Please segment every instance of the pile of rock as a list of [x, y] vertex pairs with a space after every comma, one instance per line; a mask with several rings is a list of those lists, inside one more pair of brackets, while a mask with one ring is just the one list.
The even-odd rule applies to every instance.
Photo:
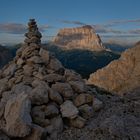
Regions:
[[94, 115], [94, 111], [98, 110], [102, 107], [102, 103], [96, 98], [88, 91], [86, 86], [80, 75], [71, 70], [65, 69], [59, 61], [47, 51], [42, 48], [40, 44], [41, 35], [38, 31], [35, 21], [32, 19], [29, 23], [29, 31], [26, 35], [25, 43], [17, 52], [16, 56], [13, 61], [4, 67], [0, 73], [0, 130], [9, 137], [13, 137], [18, 139], [29, 140], [39, 140], [48, 137], [56, 139], [56, 134], [62, 131], [65, 126], [71, 126], [81, 128], [86, 124], [86, 121]]

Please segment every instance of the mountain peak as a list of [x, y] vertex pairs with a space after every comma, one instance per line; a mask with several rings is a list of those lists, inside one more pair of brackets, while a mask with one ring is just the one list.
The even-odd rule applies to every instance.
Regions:
[[102, 44], [102, 42], [100, 37], [97, 33], [96, 35], [94, 28], [90, 25], [85, 25], [81, 27], [71, 28], [65, 28], [60, 30], [55, 38], [53, 42], [54, 44], [61, 47], [65, 49], [82, 49], [96, 51], [100, 51], [105, 50], [105, 48]]

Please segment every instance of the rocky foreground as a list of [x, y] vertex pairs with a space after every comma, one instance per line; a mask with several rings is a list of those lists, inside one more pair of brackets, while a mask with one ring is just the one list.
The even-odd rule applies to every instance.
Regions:
[[102, 44], [102, 43], [101, 39], [99, 35], [95, 33], [95, 31], [92, 26], [88, 25], [85, 25], [85, 26], [74, 28], [65, 28], [60, 30], [57, 35], [54, 39], [53, 43], [58, 46], [62, 47], [64, 49], [82, 49], [94, 51], [101, 51], [105, 50], [105, 48]]
[[98, 70], [95, 73], [91, 74], [89, 79], [88, 82], [95, 85], [105, 89], [111, 92], [113, 92], [119, 94], [123, 94], [136, 88], [140, 87], [140, 43], [137, 43], [134, 47], [129, 49], [122, 53], [121, 57], [117, 60], [112, 61], [110, 64], [103, 68]]

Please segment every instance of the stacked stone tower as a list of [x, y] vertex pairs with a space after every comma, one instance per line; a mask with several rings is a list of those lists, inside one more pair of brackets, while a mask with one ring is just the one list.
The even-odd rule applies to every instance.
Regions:
[[39, 44], [41, 43], [41, 39], [42, 35], [41, 34], [38, 30], [38, 29], [35, 19], [30, 19], [28, 23], [28, 31], [29, 32], [25, 33], [26, 38], [27, 37], [24, 42], [29, 45], [30, 43], [34, 43]]

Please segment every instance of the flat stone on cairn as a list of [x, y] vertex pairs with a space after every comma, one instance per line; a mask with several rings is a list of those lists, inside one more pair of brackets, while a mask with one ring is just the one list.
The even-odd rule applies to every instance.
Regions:
[[[84, 127], [89, 118], [94, 115], [94, 102], [95, 98], [87, 89], [87, 87], [84, 81], [79, 74], [71, 70], [64, 68], [59, 60], [58, 60], [53, 56], [46, 50], [41, 47], [41, 34], [38, 30], [36, 23], [34, 19], [30, 19], [28, 26], [28, 33], [25, 34], [26, 38], [25, 43], [17, 52], [15, 58], [1, 70], [0, 85], [0, 131], [4, 132], [9, 138], [15, 138], [25, 140], [46, 140], [46, 138], [50, 137], [58, 136], [55, 134], [61, 133], [65, 125], [80, 128]], [[96, 106], [98, 106], [97, 103], [96, 101]]]

